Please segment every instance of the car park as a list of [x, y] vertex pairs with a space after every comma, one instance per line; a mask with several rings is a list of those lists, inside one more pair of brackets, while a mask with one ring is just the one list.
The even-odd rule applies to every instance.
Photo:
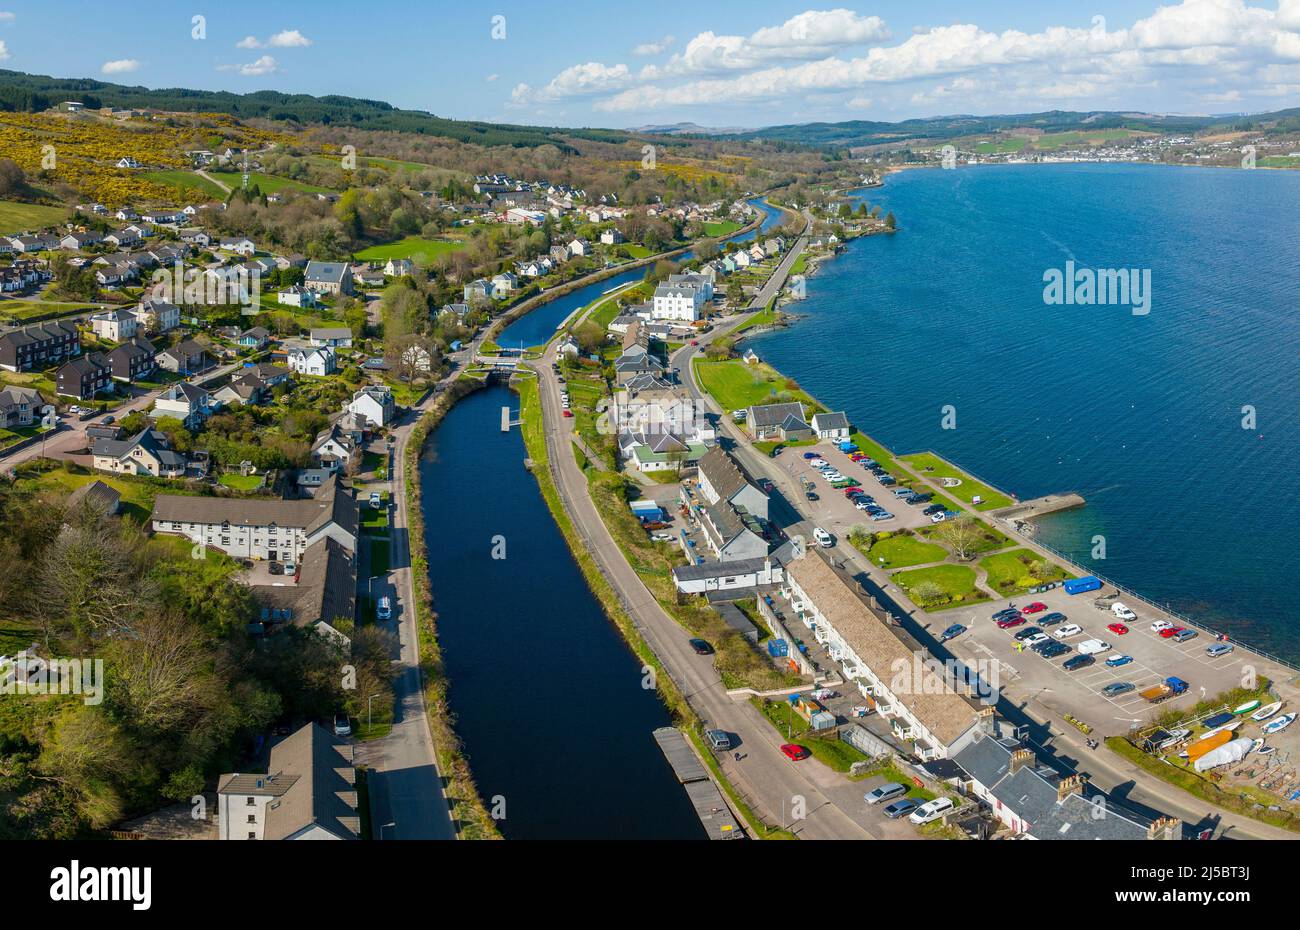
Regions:
[[904, 798], [890, 804], [884, 808], [882, 812], [884, 816], [890, 819], [896, 819], [910, 814], [923, 804], [919, 799], [909, 798]]
[[1218, 642], [1207, 647], [1205, 651], [1207, 656], [1214, 658], [1229, 654], [1233, 652], [1235, 648], [1233, 644], [1225, 642]]
[[1068, 618], [1065, 614], [1058, 612], [1053, 612], [1045, 615], [1036, 622], [1043, 626], [1051, 626], [1063, 622]]
[[803, 452], [803, 458], [810, 461], [816, 459], [820, 459], [819, 453], [813, 452]]
[[1007, 616], [1021, 616], [1021, 611], [1017, 608], [1011, 607], [1007, 607], [996, 612], [992, 615], [992, 619], [998, 619]]
[[1178, 631], [1172, 638], [1174, 642], [1179, 643], [1186, 642], [1198, 636], [1198, 631], [1189, 628], [1185, 628]]
[[689, 640], [689, 644], [693, 650], [698, 655], [711, 655], [714, 651], [713, 647], [705, 640], [701, 638], [693, 638]]
[[797, 744], [782, 744], [780, 750], [783, 754], [792, 761], [800, 761], [807, 758], [811, 755], [810, 751], [805, 747]]
[[1133, 662], [1132, 656], [1122, 654], [1113, 656], [1107, 659], [1105, 663], [1108, 667], [1115, 668], [1124, 666]]
[[815, 455], [808, 461], [810, 465], [815, 468], [821, 469], [829, 466], [829, 463], [825, 460]]
[[938, 819], [956, 806], [951, 798], [941, 797], [925, 803], [914, 811], [909, 817], [910, 822], [917, 825], [922, 825]]
[[1075, 671], [1095, 664], [1095, 660], [1093, 656], [1089, 655], [1076, 655], [1064, 662], [1062, 668], [1068, 671]]
[[811, 502], [815, 502], [819, 500], [819, 497], [817, 493], [813, 491], [805, 491], [807, 500]]
[[867, 804], [871, 805], [894, 800], [906, 794], [908, 790], [907, 786], [896, 782], [890, 782], [864, 794], [864, 799]]
[[935, 524], [944, 522], [947, 518], [946, 513], [942, 512], [936, 512], [930, 516], [930, 521]]
[[1107, 629], [1117, 635], [1123, 635], [1129, 633], [1129, 628], [1123, 623], [1116, 622], [1107, 625]]
[[1128, 682], [1114, 682], [1104, 687], [1100, 693], [1106, 697], [1113, 697], [1135, 690], [1135, 684]]
[[1076, 624], [1066, 624], [1055, 631], [1053, 635], [1059, 639], [1064, 639], [1083, 633], [1082, 628]]
[[956, 637], [966, 631], [966, 627], [961, 624], [953, 624], [945, 629], [941, 635], [939, 641], [946, 642]]

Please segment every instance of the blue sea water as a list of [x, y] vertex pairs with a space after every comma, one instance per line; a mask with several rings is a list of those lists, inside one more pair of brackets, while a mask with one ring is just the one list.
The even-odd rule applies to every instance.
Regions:
[[[1153, 599], [1293, 661], [1300, 660], [1300, 611], [1297, 607], [1300, 428], [1300, 173], [1127, 165], [1061, 164], [906, 171], [860, 195], [897, 216], [898, 233], [855, 241], [811, 278], [795, 326], [751, 339], [754, 350], [828, 404], [846, 409], [857, 426], [898, 452], [932, 449], [1021, 499], [1075, 489], [1087, 497], [1087, 507], [1041, 521], [1039, 538], [1085, 565]], [[1149, 315], [1118, 306], [1047, 305], [1043, 274], [1072, 260], [1081, 268], [1150, 269], [1152, 293]], [[941, 428], [944, 405], [956, 408], [956, 429]], [[1090, 558], [1097, 534], [1105, 538], [1106, 560]], [[1243, 428], [1245, 406], [1255, 411], [1255, 427]]]

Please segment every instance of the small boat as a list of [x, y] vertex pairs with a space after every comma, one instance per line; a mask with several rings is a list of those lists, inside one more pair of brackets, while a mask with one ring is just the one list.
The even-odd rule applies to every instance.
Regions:
[[1209, 717], [1203, 720], [1202, 723], [1206, 728], [1212, 730], [1232, 721], [1234, 717], [1232, 713], [1223, 712]]
[[1274, 734], [1283, 730], [1293, 722], [1296, 717], [1296, 713], [1291, 713], [1278, 718], [1267, 724], [1262, 729], [1265, 734]]
[[1263, 738], [1255, 738], [1251, 747], [1251, 751], [1257, 753], [1264, 748], [1265, 742]]
[[1276, 748], [1277, 747], [1265, 745], [1256, 751], [1256, 754], [1262, 756], [1266, 756], [1275, 752]]
[[1232, 711], [1233, 715], [1239, 716], [1255, 710], [1260, 706], [1260, 701], [1257, 699], [1241, 704]]
[[1241, 725], [1242, 721], [1238, 720], [1233, 720], [1231, 722], [1217, 726], [1209, 730], [1200, 737], [1198, 741], [1203, 740], [1222, 733], [1227, 733], [1231, 734], [1234, 731]]
[[1279, 701], [1262, 707], [1251, 715], [1251, 719], [1255, 721], [1262, 721], [1271, 717], [1281, 709], [1283, 702]]

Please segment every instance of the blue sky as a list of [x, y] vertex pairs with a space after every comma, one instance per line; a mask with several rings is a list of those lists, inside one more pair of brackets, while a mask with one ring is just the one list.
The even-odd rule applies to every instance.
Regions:
[[[458, 118], [565, 125], [631, 126], [686, 121], [717, 127], [848, 119], [896, 119], [954, 113], [1000, 113], [1050, 109], [1108, 109], [1192, 113], [1268, 111], [1300, 104], [1300, 0], [1131, 0], [1089, 3], [1037, 0], [998, 3], [956, 2], [809, 3], [750, 0], [743, 2], [585, 2], [391, 2], [387, 0], [247, 3], [35, 2], [0, 0], [0, 67], [66, 77], [88, 77], [146, 86], [339, 94], [377, 99]], [[192, 38], [194, 15], [204, 15], [205, 37]]]

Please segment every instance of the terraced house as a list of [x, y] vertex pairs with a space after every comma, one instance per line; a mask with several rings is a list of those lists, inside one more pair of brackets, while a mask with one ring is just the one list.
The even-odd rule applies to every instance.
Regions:
[[112, 390], [112, 366], [106, 356], [96, 351], [83, 356], [76, 357], [59, 368], [56, 377], [56, 392], [61, 396], [84, 400], [93, 399], [98, 393]]
[[17, 372], [46, 368], [81, 354], [80, 334], [75, 324], [68, 321], [53, 321], [29, 326], [0, 334], [0, 369]]
[[114, 348], [106, 354], [111, 367], [111, 373], [114, 380], [129, 383], [148, 376], [156, 370], [156, 352], [154, 346], [141, 335]]
[[150, 521], [154, 533], [184, 536], [196, 543], [217, 549], [233, 557], [298, 562], [310, 546], [330, 538], [351, 553], [355, 553], [359, 521], [359, 509], [355, 497], [332, 476], [311, 499], [295, 500], [241, 499], [169, 495], [158, 495]]

